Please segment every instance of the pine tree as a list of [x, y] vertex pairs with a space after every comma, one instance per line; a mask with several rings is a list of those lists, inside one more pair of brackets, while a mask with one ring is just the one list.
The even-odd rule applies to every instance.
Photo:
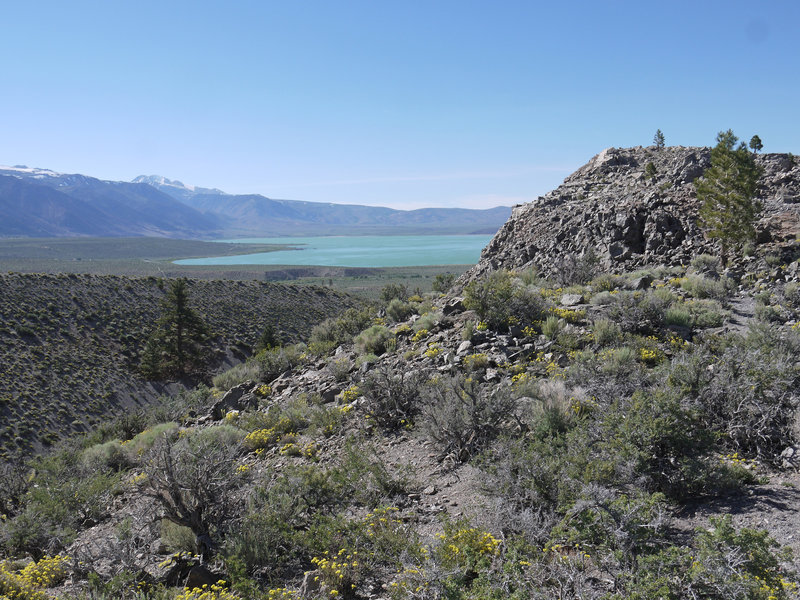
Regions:
[[660, 129], [657, 129], [656, 133], [655, 133], [653, 141], [655, 146], [658, 150], [665, 148], [665, 139], [664, 135]]
[[208, 357], [207, 343], [210, 338], [208, 328], [202, 320], [188, 305], [186, 280], [181, 278], [173, 281], [162, 304], [163, 314], [156, 323], [155, 329], [148, 340], [143, 352], [140, 368], [145, 376], [152, 379], [160, 379], [173, 376], [182, 376], [195, 373], [202, 369]]
[[753, 151], [754, 153], [758, 153], [763, 147], [762, 141], [758, 135], [753, 135], [749, 142], [749, 146]]
[[755, 239], [755, 224], [762, 207], [760, 202], [755, 198], [759, 178], [762, 170], [755, 162], [753, 156], [743, 143], [736, 147], [738, 139], [730, 129], [717, 135], [717, 145], [711, 150], [711, 165], [696, 184], [697, 196], [702, 203], [700, 210], [700, 221], [708, 236], [720, 240], [723, 264], [727, 261], [728, 249], [738, 249], [746, 242]]

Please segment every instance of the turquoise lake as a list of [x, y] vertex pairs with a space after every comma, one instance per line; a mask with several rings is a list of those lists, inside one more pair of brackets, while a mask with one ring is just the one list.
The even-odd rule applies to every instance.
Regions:
[[352, 236], [269, 238], [253, 238], [218, 241], [223, 242], [291, 245], [297, 249], [239, 255], [177, 260], [175, 264], [188, 265], [279, 265], [363, 267], [427, 266], [436, 265], [474, 264], [478, 262], [481, 250], [491, 241], [492, 235], [460, 235], [430, 236]]

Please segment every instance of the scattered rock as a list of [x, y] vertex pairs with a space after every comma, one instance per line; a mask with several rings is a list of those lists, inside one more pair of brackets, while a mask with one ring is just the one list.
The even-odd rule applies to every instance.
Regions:
[[218, 401], [214, 403], [209, 411], [210, 416], [215, 420], [222, 419], [229, 410], [243, 410], [257, 404], [257, 399], [253, 394], [247, 393], [255, 384], [251, 381], [247, 381], [232, 388], [221, 397]]
[[644, 290], [649, 288], [653, 281], [653, 277], [649, 276], [643, 276], [632, 280], [628, 287], [633, 290]]
[[793, 446], [791, 447], [787, 447], [780, 455], [782, 467], [787, 469], [792, 468], [800, 468], [800, 446]]
[[563, 306], [568, 307], [576, 306], [584, 303], [584, 296], [581, 294], [563, 294], [559, 303]]

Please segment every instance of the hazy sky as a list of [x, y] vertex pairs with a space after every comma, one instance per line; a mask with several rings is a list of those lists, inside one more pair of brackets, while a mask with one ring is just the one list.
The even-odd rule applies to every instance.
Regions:
[[0, 165], [22, 164], [127, 181], [140, 174], [156, 174], [233, 193], [259, 193], [275, 198], [413, 208], [421, 206], [487, 207], [529, 201], [558, 185], [563, 178], [607, 146], [650, 145], [657, 127], [663, 130], [668, 145], [712, 145], [717, 131], [730, 128], [746, 141], [757, 132], [767, 152], [800, 151], [800, 1], [768, 1], [481, 1], [207, 1], [40, 1], [3, 2], [0, 23], [0, 114], [2, 118]]

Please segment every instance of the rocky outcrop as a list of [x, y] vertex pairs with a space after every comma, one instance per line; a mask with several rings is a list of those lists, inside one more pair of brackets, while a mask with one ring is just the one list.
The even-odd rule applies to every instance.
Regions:
[[[694, 182], [710, 165], [710, 148], [672, 147], [661, 149], [637, 147], [628, 149], [607, 148], [567, 178], [561, 186], [532, 202], [514, 207], [511, 218], [483, 251], [479, 264], [464, 277], [468, 280], [493, 269], [536, 267], [545, 275], [552, 275], [560, 257], [570, 254], [580, 256], [591, 250], [599, 257], [602, 270], [620, 272], [645, 266], [686, 264], [699, 253], [718, 253], [716, 241], [706, 239], [698, 224], [698, 203]], [[758, 225], [759, 243], [773, 245], [768, 251], [780, 254], [794, 251], [800, 227], [800, 162], [788, 154], [767, 154], [756, 157], [764, 169], [758, 196], [764, 205], [764, 213]]]

